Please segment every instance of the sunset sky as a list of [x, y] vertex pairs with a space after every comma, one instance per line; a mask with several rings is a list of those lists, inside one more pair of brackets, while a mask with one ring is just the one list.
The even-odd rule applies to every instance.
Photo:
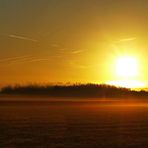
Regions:
[[[46, 83], [69, 82], [73, 83], [77, 82], [86, 83], [106, 83], [111, 82], [118, 83], [118, 81], [131, 82], [138, 85], [134, 87], [142, 87], [143, 83], [147, 88], [148, 68], [148, 0], [0, 0], [0, 71], [0, 86], [18, 83]], [[135, 74], [130, 73], [130, 75], [125, 74], [126, 69], [122, 72], [123, 76], [119, 74], [121, 70], [117, 66], [122, 66], [121, 62], [131, 58], [136, 59], [138, 72]], [[134, 63], [130, 66], [133, 67]]]

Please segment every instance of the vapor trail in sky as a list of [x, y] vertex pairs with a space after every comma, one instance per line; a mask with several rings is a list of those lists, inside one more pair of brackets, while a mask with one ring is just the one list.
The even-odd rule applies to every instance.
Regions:
[[37, 42], [37, 40], [33, 39], [28, 37], [22, 36], [11, 34], [9, 35], [8, 36], [8, 37], [22, 40], [26, 40], [34, 42]]

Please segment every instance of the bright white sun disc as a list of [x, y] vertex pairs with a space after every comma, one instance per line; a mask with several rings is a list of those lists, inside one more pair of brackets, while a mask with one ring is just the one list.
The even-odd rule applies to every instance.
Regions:
[[138, 61], [135, 57], [120, 57], [122, 58], [118, 58], [116, 64], [116, 73], [118, 77], [128, 78], [135, 77], [138, 75], [138, 70], [139, 66]]

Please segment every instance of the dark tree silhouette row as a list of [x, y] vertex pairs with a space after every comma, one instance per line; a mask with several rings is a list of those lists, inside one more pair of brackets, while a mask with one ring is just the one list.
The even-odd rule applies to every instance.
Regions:
[[119, 87], [112, 86], [108, 85], [86, 84], [76, 84], [72, 85], [48, 85], [42, 86], [38, 85], [34, 85], [20, 86], [21, 85], [3, 87], [1, 90], [1, 94], [14, 95], [42, 95], [54, 97], [81, 97], [81, 98], [85, 97], [105, 98], [130, 97], [146, 97], [148, 96], [148, 92], [144, 91], [134, 91], [130, 89]]
[[148, 92], [144, 91], [134, 91], [130, 89], [108, 85], [87, 84], [86, 84], [77, 84], [73, 85], [44, 85], [46, 86], [35, 85], [21, 86], [17, 85], [12, 87], [12, 86], [3, 87], [1, 90], [1, 94], [14, 95], [38, 95], [54, 97], [75, 97], [86, 98], [90, 97], [101, 98], [114, 98], [133, 97], [146, 97], [148, 96]]

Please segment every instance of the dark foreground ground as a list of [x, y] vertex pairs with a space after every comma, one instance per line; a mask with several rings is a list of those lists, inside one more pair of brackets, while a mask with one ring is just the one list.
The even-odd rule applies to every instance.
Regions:
[[84, 148], [144, 148], [148, 148], [148, 102], [143, 103], [107, 101], [108, 102], [100, 101], [57, 101], [20, 101], [16, 100], [10, 101], [9, 100], [5, 101], [0, 100], [0, 147], [5, 148], [44, 148]]

